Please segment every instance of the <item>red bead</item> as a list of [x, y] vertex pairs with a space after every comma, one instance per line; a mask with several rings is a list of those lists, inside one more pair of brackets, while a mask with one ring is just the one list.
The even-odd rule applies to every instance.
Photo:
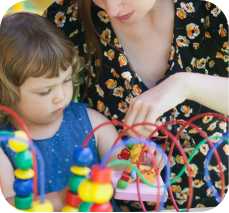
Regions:
[[120, 154], [118, 154], [118, 159], [121, 159], [128, 160], [130, 156], [130, 151], [126, 148], [122, 150]]
[[78, 208], [80, 204], [82, 201], [79, 196], [80, 195], [77, 195], [71, 192], [72, 191], [67, 191], [66, 195], [66, 199], [65, 200], [67, 204], [73, 207]]
[[111, 212], [113, 211], [112, 206], [110, 203], [107, 203], [103, 204], [93, 204], [90, 209], [91, 212]]
[[98, 165], [96, 165], [92, 167], [91, 172], [91, 180], [98, 183], [110, 183], [112, 179], [112, 170], [109, 168], [103, 168]]
[[130, 176], [128, 175], [122, 174], [121, 179], [127, 182], [130, 180]]

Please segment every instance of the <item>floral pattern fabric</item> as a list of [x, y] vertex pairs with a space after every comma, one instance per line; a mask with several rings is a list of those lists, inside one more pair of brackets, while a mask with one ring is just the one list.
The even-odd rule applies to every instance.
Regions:
[[[173, 74], [179, 72], [190, 72], [227, 77], [229, 70], [229, 53], [228, 30], [227, 20], [221, 10], [213, 4], [205, 1], [189, 0], [173, 0], [175, 12], [173, 38], [170, 54], [168, 60], [168, 69], [163, 78], [158, 83]], [[90, 80], [89, 89], [85, 101], [109, 118], [122, 119], [127, 111], [130, 101], [135, 97], [140, 95], [148, 89], [141, 79], [130, 67], [128, 60], [118, 39], [114, 32], [108, 16], [105, 11], [93, 4], [92, 7], [92, 18], [100, 44], [103, 55], [103, 71], [98, 77], [93, 69], [90, 74]], [[85, 38], [84, 28], [78, 17], [78, 7], [77, 0], [57, 0], [46, 10], [46, 16], [72, 40], [80, 55], [83, 55], [87, 50]], [[208, 188], [204, 178], [204, 160], [210, 148], [208, 144], [201, 145], [199, 152], [190, 163], [192, 171], [194, 193], [192, 207], [196, 207], [213, 206], [217, 205], [211, 188]], [[175, 118], [186, 120], [194, 115], [205, 112], [213, 112], [204, 106], [192, 101], [187, 100], [162, 116], [158, 122], [165, 122]], [[210, 136], [215, 135], [221, 135], [227, 131], [227, 124], [224, 122], [211, 116], [206, 116], [195, 123]], [[181, 208], [185, 207], [189, 195], [187, 173], [186, 172], [172, 188], [176, 201]], [[202, 139], [193, 128], [188, 128], [183, 132], [180, 142], [188, 157]], [[223, 144], [218, 151], [222, 159], [226, 185], [228, 180], [228, 166], [229, 144]], [[217, 161], [214, 159], [209, 167], [210, 174], [214, 185], [220, 191], [221, 185]], [[181, 154], [176, 149], [173, 154], [172, 163], [172, 176], [178, 173], [184, 164]], [[131, 210], [138, 210], [140, 206], [138, 202], [132, 202], [127, 205], [123, 202], [119, 204], [124, 211]], [[93, 57], [90, 66], [96, 67], [97, 59]], [[180, 126], [173, 126], [171, 130], [175, 134]], [[149, 209], [152, 209], [153, 203], [147, 202]], [[167, 152], [171, 148], [167, 143]], [[172, 204], [168, 201], [167, 208]]]

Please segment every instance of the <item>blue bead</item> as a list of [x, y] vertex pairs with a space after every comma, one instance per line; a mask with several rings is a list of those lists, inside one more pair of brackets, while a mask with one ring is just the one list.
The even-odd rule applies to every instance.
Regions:
[[88, 147], [79, 147], [81, 146], [77, 147], [74, 151], [73, 157], [75, 164], [75, 165], [80, 166], [86, 167], [90, 167], [94, 161], [94, 157], [92, 152], [90, 148]]
[[15, 179], [13, 189], [14, 187], [14, 190], [16, 194], [16, 196], [23, 197], [29, 196], [33, 191], [33, 180], [31, 179], [25, 180]]

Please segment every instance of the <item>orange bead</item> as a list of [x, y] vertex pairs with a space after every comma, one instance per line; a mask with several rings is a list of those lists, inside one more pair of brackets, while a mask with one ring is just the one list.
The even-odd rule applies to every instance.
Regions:
[[98, 165], [94, 165], [91, 170], [91, 179], [93, 182], [102, 183], [110, 183], [112, 179], [112, 170], [109, 168], [103, 168]]

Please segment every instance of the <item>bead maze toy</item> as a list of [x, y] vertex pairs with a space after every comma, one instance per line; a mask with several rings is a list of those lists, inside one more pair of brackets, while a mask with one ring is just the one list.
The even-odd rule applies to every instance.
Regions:
[[[222, 136], [213, 136], [209, 137], [203, 130], [193, 123], [205, 116], [211, 116], [228, 123], [229, 119], [218, 113], [204, 113], [193, 117], [187, 121], [181, 120], [171, 120], [159, 126], [147, 122], [135, 124], [133, 126], [129, 126], [117, 120], [108, 121], [98, 126], [90, 132], [83, 142], [81, 147], [76, 148], [73, 155], [74, 163], [70, 169], [71, 175], [68, 185], [68, 189], [66, 193], [65, 205], [62, 211], [103, 212], [109, 212], [113, 210], [110, 202], [111, 198], [122, 199], [126, 198], [140, 201], [143, 211], [146, 211], [143, 201], [152, 200], [155, 204], [155, 210], [160, 211], [164, 209], [164, 204], [169, 196], [172, 201], [174, 208], [178, 211], [180, 210], [174, 198], [171, 187], [184, 173], [186, 169], [188, 173], [189, 193], [189, 198], [187, 204], [187, 210], [190, 209], [193, 197], [193, 193], [191, 169], [189, 165], [192, 160], [199, 150], [201, 145], [208, 143], [211, 148], [204, 162], [204, 179], [209, 188], [213, 188], [213, 194], [217, 202], [221, 202], [224, 196], [225, 186], [225, 179], [221, 160], [217, 150], [220, 144], [229, 142], [227, 133]], [[14, 132], [0, 131], [0, 143], [6, 143], [11, 150], [16, 153], [13, 160], [16, 165], [14, 187], [15, 195], [14, 202], [17, 209], [28, 211], [54, 211], [52, 203], [46, 200], [44, 187], [45, 183], [44, 172], [44, 164], [41, 153], [33, 144], [30, 134], [22, 119], [12, 110], [7, 107], [0, 105], [0, 110], [10, 115], [16, 122], [20, 130]], [[93, 160], [93, 156], [92, 152], [87, 145], [90, 139], [98, 129], [111, 124], [122, 128], [111, 149], [107, 152], [98, 165], [92, 165]], [[180, 144], [179, 139], [182, 132], [187, 127], [193, 128], [203, 139], [196, 147], [188, 158]], [[208, 169], [209, 163], [214, 155], [219, 166], [219, 173], [222, 183], [221, 192], [219, 193], [211, 181]], [[184, 165], [182, 169], [175, 177], [171, 178], [170, 163], [170, 159], [176, 146], [184, 161]], [[156, 128], [148, 139], [143, 137], [134, 129], [142, 125], [154, 126]], [[156, 138], [152, 137], [157, 130], [165, 136], [161, 139], [170, 143], [170, 150], [168, 156]], [[162, 158], [165, 168], [166, 173], [164, 183], [160, 176], [160, 172], [154, 153], [159, 153]], [[177, 135], [173, 135], [168, 129], [168, 125], [181, 125]], [[148, 153], [151, 157], [151, 164], [144, 165], [144, 155]], [[112, 155], [122, 148], [122, 150], [118, 155], [117, 159], [109, 161]], [[130, 129], [135, 133], [136, 137], [124, 137]], [[121, 172], [114, 171], [115, 166], [121, 166], [126, 168]], [[37, 183], [38, 177], [40, 181], [39, 198], [37, 197], [38, 193], [38, 185]], [[38, 173], [37, 168], [38, 161], [42, 171]], [[136, 184], [136, 188], [132, 186]]]

